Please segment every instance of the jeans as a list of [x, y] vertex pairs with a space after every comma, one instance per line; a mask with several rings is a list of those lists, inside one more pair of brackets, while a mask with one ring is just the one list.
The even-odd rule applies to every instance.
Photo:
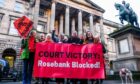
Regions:
[[23, 78], [22, 76], [23, 83], [21, 84], [31, 84], [32, 76], [33, 69], [34, 61], [34, 54], [35, 56], [34, 52], [30, 52], [29, 55], [29, 59], [24, 59], [23, 62], [23, 73], [22, 74]]

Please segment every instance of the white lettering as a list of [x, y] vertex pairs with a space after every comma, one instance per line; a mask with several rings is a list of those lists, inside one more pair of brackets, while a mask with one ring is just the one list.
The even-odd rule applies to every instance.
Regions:
[[[97, 62], [93, 64], [94, 63], [90, 63], [86, 62], [85, 63], [73, 62], [70, 64], [68, 61], [64, 62], [59, 62], [55, 61], [51, 62], [43, 62], [42, 60], [38, 60], [38, 67], [55, 67], [68, 68], [72, 67], [73, 68], [100, 68], [100, 62]], [[70, 67], [70, 65], [71, 65], [71, 66]]]
[[95, 64], [89, 63], [88, 62], [84, 63], [72, 62], [72, 68], [100, 68], [100, 62], [96, 62]]
[[70, 67], [70, 63], [68, 61], [61, 63], [63, 62], [55, 62], [57, 61], [51, 62], [43, 62], [42, 60], [38, 60], [38, 67], [62, 67], [66, 68]]

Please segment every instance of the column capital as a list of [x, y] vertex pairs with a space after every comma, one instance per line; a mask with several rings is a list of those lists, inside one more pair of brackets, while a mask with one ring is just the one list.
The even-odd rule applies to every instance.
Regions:
[[82, 13], [83, 11], [79, 9], [79, 10], [77, 11]]
[[65, 8], [70, 8], [70, 6], [68, 5], [64, 5], [67, 7]]
[[90, 13], [89, 16], [93, 16], [95, 15]]
[[65, 10], [69, 10], [70, 8], [70, 6], [66, 5], [66, 6]]
[[54, 0], [52, 0], [52, 3], [58, 3]]
[[103, 16], [99, 16], [101, 20], [102, 18], [103, 20]]

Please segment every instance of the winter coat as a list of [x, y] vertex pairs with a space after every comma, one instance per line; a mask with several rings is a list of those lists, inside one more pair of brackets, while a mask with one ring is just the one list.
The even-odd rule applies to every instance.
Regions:
[[79, 44], [80, 39], [77, 37], [71, 37], [68, 39], [68, 43], [72, 43]]

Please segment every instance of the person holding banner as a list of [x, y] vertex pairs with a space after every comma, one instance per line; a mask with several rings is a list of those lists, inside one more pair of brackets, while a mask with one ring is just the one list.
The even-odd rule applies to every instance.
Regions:
[[[86, 34], [85, 41], [84, 39], [84, 44], [89, 44], [94, 43], [95, 44], [100, 43], [100, 41], [99, 36], [95, 36], [94, 38], [93, 34], [89, 31], [87, 31]], [[92, 84], [100, 84], [102, 83], [102, 80], [99, 80], [93, 79], [91, 80]], [[84, 79], [80, 81], [82, 82], [79, 84], [88, 84], [87, 80], [88, 81], [89, 80]], [[102, 43], [103, 47], [103, 53], [107, 53], [106, 52], [105, 50], [106, 50], [103, 44]], [[101, 83], [99, 83], [99, 82], [100, 82]]]
[[[45, 42], [52, 43], [53, 41], [51, 37], [51, 34], [47, 34], [45, 38], [45, 35], [44, 34], [40, 34], [39, 42]], [[49, 78], [42, 78], [42, 84], [48, 84], [49, 80]]]
[[93, 43], [94, 42], [94, 38], [91, 32], [89, 31], [87, 31], [86, 34], [85, 38], [84, 43], [85, 44]]
[[[55, 36], [55, 30], [52, 30], [52, 40], [57, 43], [67, 43], [67, 41], [65, 39], [65, 35], [62, 33], [58, 35], [58, 38], [56, 34]], [[66, 37], [66, 39], [67, 39], [67, 38]]]
[[[100, 43], [100, 41], [102, 45], [102, 51], [105, 55], [106, 51], [105, 46], [104, 47], [103, 42], [101, 42], [99, 37], [100, 36], [96, 36], [95, 35], [94, 40], [95, 45], [96, 43]], [[95, 79], [91, 80], [92, 82], [92, 84], [102, 84], [103, 83], [103, 79]], [[105, 69], [105, 68], [104, 67], [104, 69]]]
[[63, 43], [68, 43], [68, 37], [69, 36], [65, 35], [63, 41]]
[[[68, 40], [68, 43], [77, 44], [81, 44], [79, 43], [80, 41], [80, 40], [78, 36], [77, 31], [73, 31], [71, 36]], [[79, 79], [68, 79], [68, 81], [71, 80], [69, 81], [73, 83], [71, 84], [78, 84], [76, 83], [80, 80]]]
[[21, 59], [23, 59], [23, 75], [22, 73], [23, 77], [22, 82], [24, 84], [31, 84], [32, 76], [33, 69], [34, 59], [35, 53], [35, 49], [36, 37], [35, 39], [36, 35], [36, 31], [31, 31], [31, 32], [28, 38], [22, 40], [22, 48], [23, 50], [21, 54]]
[[[103, 83], [103, 79], [98, 79], [91, 81], [96, 84], [102, 84]], [[94, 43], [99, 43], [100, 41], [100, 40], [99, 36], [95, 36], [97, 37], [94, 37]], [[102, 43], [102, 50], [104, 54], [107, 52], [107, 51], [103, 43], [104, 42], [100, 42]], [[104, 69], [105, 69], [105, 68], [104, 67]]]
[[[41, 42], [45, 42], [45, 34], [43, 33], [42, 32], [39, 36], [39, 37], [38, 41]], [[35, 84], [39, 84], [39, 82], [40, 78], [35, 78]], [[44, 82], [48, 83], [48, 80], [47, 80], [43, 78], [42, 79], [42, 84], [46, 83]]]
[[49, 32], [46, 36], [45, 42], [49, 43], [53, 43], [54, 42], [52, 38], [52, 36]]
[[45, 42], [45, 34], [43, 33], [41, 33], [39, 38], [39, 42]]
[[83, 44], [84, 42], [84, 38], [85, 36], [81, 34], [79, 37], [79, 43], [77, 44]]
[[77, 32], [78, 31], [74, 31], [73, 33], [72, 31], [72, 34], [70, 38], [68, 39], [68, 43], [77, 44], [78, 44], [80, 39], [79, 38]]
[[[83, 44], [87, 44], [94, 43], [94, 38], [91, 32], [89, 31], [87, 31], [86, 34]], [[88, 80], [86, 79], [81, 79], [80, 82], [80, 84], [88, 84]]]
[[[58, 43], [64, 43], [64, 34], [60, 34], [59, 37], [59, 39], [55, 34], [55, 30], [52, 30], [52, 38], [53, 42]], [[56, 83], [59, 84], [64, 84], [64, 79], [62, 78], [56, 78]], [[65, 42], [66, 44], [66, 41]]]

